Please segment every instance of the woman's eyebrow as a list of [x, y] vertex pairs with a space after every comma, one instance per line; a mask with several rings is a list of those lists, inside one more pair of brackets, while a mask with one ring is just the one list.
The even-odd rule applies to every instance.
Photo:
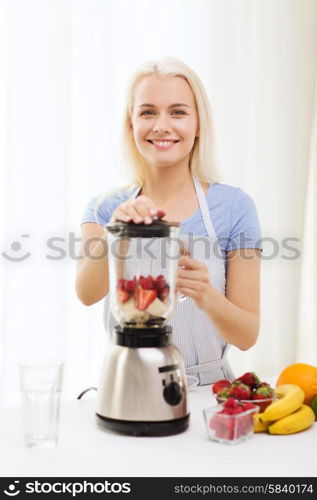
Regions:
[[[177, 103], [169, 105], [168, 108], [178, 107], [183, 106], [190, 108], [190, 106], [184, 103]], [[140, 105], [139, 104], [139, 108], [144, 107], [150, 107], [155, 108], [156, 106], [150, 103], [144, 103]]]

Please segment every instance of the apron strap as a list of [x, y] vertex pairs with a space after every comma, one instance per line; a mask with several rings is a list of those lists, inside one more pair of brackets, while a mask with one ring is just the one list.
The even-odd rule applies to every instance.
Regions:
[[199, 364], [188, 367], [185, 368], [186, 374], [190, 374], [203, 373], [215, 370], [221, 368], [226, 364], [228, 360], [226, 355], [229, 348], [228, 342], [225, 346], [222, 357], [219, 359], [213, 360], [209, 362]]
[[193, 178], [194, 183], [198, 200], [199, 202], [200, 208], [205, 226], [208, 234], [209, 238], [213, 239], [217, 239], [213, 225], [211, 221], [211, 219], [208, 206], [206, 197], [202, 187], [201, 184], [196, 177], [192, 176]]
[[141, 189], [141, 188], [142, 187], [139, 186], [135, 187], [135, 188], [130, 196], [130, 198], [136, 198]]

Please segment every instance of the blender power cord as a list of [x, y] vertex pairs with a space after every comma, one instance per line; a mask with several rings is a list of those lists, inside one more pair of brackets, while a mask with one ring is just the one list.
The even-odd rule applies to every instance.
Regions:
[[98, 391], [97, 390], [97, 388], [95, 387], [90, 387], [86, 389], [81, 392], [77, 397], [78, 400], [82, 398], [83, 395], [92, 390]]

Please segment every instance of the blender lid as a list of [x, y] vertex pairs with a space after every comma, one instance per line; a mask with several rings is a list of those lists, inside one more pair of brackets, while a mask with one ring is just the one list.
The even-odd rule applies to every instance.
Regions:
[[132, 222], [125, 223], [120, 221], [106, 224], [106, 228], [109, 232], [115, 236], [122, 237], [138, 237], [142, 238], [163, 237], [168, 237], [170, 234], [170, 229], [173, 227], [179, 227], [180, 224], [177, 222], [169, 222], [161, 220], [155, 220], [150, 224], [136, 224]]

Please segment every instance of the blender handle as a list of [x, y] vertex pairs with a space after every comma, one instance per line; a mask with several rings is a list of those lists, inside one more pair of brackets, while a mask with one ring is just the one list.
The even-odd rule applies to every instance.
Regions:
[[[176, 295], [176, 299], [178, 303], [183, 301], [186, 300], [187, 296], [179, 292], [177, 292]], [[191, 256], [190, 252], [189, 251], [187, 246], [185, 244], [185, 252], [184, 250], [183, 255], [187, 254], [185, 255]], [[184, 266], [180, 266], [181, 270], [182, 269], [186, 268]]]

